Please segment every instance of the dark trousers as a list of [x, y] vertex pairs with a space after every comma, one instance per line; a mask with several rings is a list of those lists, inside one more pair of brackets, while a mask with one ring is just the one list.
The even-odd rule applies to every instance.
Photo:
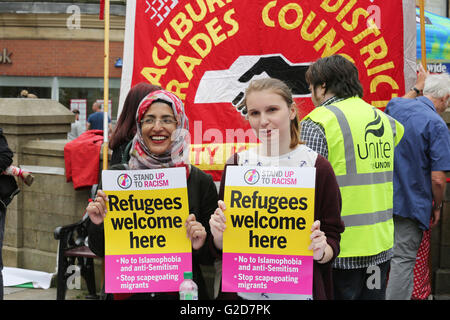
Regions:
[[390, 260], [379, 265], [366, 268], [356, 269], [333, 269], [334, 295], [336, 300], [385, 300], [388, 271], [389, 271]]
[[3, 300], [4, 295], [3, 286], [3, 279], [2, 272], [3, 268], [2, 251], [3, 242], [5, 227], [6, 213], [6, 209], [0, 208], [0, 300]]

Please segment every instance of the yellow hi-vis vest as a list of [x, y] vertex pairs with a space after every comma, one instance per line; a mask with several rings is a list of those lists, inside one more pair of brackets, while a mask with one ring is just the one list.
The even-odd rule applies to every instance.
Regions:
[[327, 106], [318, 107], [305, 117], [321, 125], [325, 132], [328, 148], [328, 159], [334, 169], [340, 189], [342, 198], [342, 208], [341, 215], [345, 225], [345, 230], [341, 237], [339, 258], [376, 255], [393, 247], [394, 236], [393, 219], [393, 186], [394, 148], [402, 138], [404, 130], [403, 126], [391, 117], [357, 97], [353, 97]]

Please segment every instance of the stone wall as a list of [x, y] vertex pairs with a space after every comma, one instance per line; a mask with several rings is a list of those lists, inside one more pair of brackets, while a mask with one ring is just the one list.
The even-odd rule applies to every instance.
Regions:
[[[33, 141], [26, 144], [22, 150], [24, 158], [23, 167], [31, 169], [35, 175], [35, 182], [31, 187], [23, 186], [23, 228], [27, 231], [24, 235], [24, 247], [33, 251], [36, 255], [40, 255], [44, 252], [56, 253], [58, 244], [53, 235], [53, 231], [56, 227], [73, 223], [81, 219], [89, 197], [89, 190], [74, 191], [72, 182], [67, 183], [64, 171], [64, 158], [63, 149], [67, 140], [46, 140], [44, 141]], [[22, 262], [33, 269], [41, 267], [54, 272], [55, 261], [48, 261], [44, 264], [34, 257], [29, 255], [28, 260]]]
[[79, 220], [82, 216], [89, 197], [89, 190], [75, 191], [71, 182], [66, 182], [64, 159], [64, 146], [67, 142], [67, 133], [75, 116], [67, 108], [55, 101], [44, 99], [0, 99], [0, 125], [14, 154], [13, 164], [32, 171], [35, 177], [34, 183], [29, 188], [18, 178], [18, 183], [21, 191], [8, 208], [6, 221], [3, 251], [3, 258], [5, 266], [55, 273], [57, 265], [57, 252], [58, 242], [54, 238], [53, 231], [58, 226], [73, 223]]

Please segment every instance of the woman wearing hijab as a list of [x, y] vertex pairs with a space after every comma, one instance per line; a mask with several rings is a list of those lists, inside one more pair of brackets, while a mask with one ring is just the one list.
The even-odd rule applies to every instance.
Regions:
[[[216, 187], [211, 177], [199, 169], [186, 163], [189, 146], [186, 142], [186, 134], [188, 134], [188, 122], [181, 99], [166, 90], [158, 90], [147, 95], [140, 103], [136, 113], [136, 124], [137, 130], [132, 142], [128, 163], [113, 165], [110, 170], [132, 170], [155, 169], [178, 167], [186, 167], [187, 189], [189, 204], [189, 216], [186, 221], [187, 235], [192, 243], [192, 253], [193, 277], [199, 288], [199, 299], [208, 299], [204, 278], [200, 269], [200, 264], [212, 264], [214, 260], [205, 244], [210, 236], [209, 223], [209, 218], [216, 208], [218, 196]], [[104, 256], [104, 240], [103, 221], [107, 213], [107, 195], [100, 189], [94, 201], [90, 202], [86, 210], [92, 222], [88, 228], [89, 236], [89, 246], [93, 252], [99, 256]], [[133, 299], [178, 299], [178, 292], [169, 292], [165, 293], [140, 293], [125, 297]], [[123, 298], [124, 294], [115, 294], [114, 299]]]
[[129, 143], [134, 137], [136, 133], [136, 122], [135, 117], [137, 109], [141, 101], [150, 93], [162, 89], [160, 86], [150, 84], [146, 82], [140, 82], [130, 89], [124, 102], [122, 110], [109, 140], [109, 147], [112, 151], [110, 165], [121, 163], [123, 154], [124, 154]]

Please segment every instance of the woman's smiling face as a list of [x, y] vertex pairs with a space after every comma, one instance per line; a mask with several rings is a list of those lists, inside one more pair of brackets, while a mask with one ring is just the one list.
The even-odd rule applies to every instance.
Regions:
[[290, 121], [296, 117], [295, 109], [287, 104], [283, 97], [271, 90], [263, 90], [261, 91], [253, 91], [249, 93], [246, 99], [246, 103], [248, 114], [248, 118], [250, 125], [255, 132], [258, 138], [264, 143], [280, 143], [280, 152], [286, 152], [284, 144], [290, 145]]
[[171, 135], [176, 130], [177, 124], [172, 108], [167, 104], [163, 102], [153, 102], [145, 113], [141, 121], [141, 125], [143, 141], [150, 151], [152, 153], [158, 155], [164, 154], [170, 147], [172, 143]]

